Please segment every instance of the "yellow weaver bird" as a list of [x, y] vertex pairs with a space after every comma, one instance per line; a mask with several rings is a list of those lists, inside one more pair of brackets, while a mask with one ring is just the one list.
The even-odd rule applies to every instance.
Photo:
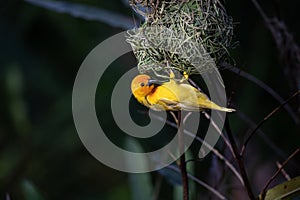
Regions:
[[174, 111], [182, 110], [191, 111], [200, 111], [206, 109], [212, 109], [226, 112], [230, 112], [235, 111], [234, 109], [222, 107], [209, 100], [209, 98], [187, 82], [187, 76], [185, 73], [185, 80], [184, 78], [180, 81], [175, 80], [175, 76], [173, 72], [171, 72], [169, 81], [163, 83], [155, 80], [151, 80], [150, 76], [142, 74], [143, 75], [138, 75], [132, 80], [131, 85], [131, 90], [134, 96], [140, 103], [149, 108], [159, 111], [163, 110]]

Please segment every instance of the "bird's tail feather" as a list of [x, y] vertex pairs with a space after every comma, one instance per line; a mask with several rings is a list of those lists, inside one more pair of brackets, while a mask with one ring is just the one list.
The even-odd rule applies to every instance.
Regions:
[[204, 102], [199, 103], [200, 107], [204, 108], [205, 109], [211, 109], [220, 111], [229, 112], [233, 112], [236, 110], [232, 108], [230, 108], [222, 107], [216, 104], [211, 101], [205, 101], [207, 102], [202, 103]]

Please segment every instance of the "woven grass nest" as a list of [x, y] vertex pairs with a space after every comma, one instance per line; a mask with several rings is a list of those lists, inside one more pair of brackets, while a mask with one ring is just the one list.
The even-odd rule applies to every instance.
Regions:
[[189, 74], [201, 74], [209, 71], [228, 56], [227, 49], [230, 47], [233, 34], [233, 27], [232, 18], [228, 16], [225, 9], [219, 0], [139, 0], [129, 0], [130, 5], [134, 10], [145, 18], [145, 22], [140, 27], [128, 31], [127, 40], [130, 44], [137, 59], [139, 72], [160, 77], [167, 77], [171, 68], [181, 72], [185, 72]]

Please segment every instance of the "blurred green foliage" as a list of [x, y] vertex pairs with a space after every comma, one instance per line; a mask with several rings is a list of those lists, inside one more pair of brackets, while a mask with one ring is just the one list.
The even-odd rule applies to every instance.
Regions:
[[[0, 93], [1, 97], [0, 112], [0, 199], [75, 199], [138, 199], [135, 187], [139, 187], [148, 194], [151, 190], [149, 183], [154, 188], [159, 186], [159, 199], [172, 199], [173, 187], [164, 177], [158, 185], [160, 174], [150, 173], [144, 176], [133, 176], [106, 167], [89, 154], [82, 144], [76, 132], [72, 117], [71, 102], [72, 87], [77, 71], [85, 57], [97, 44], [114, 34], [119, 33], [123, 29], [113, 27], [103, 22], [89, 21], [41, 8], [19, 0], [0, 2]], [[231, 51], [232, 57], [236, 60], [237, 66], [266, 83], [285, 99], [295, 92], [290, 90], [287, 79], [283, 74], [284, 66], [280, 65], [274, 41], [250, 1], [226, 0], [226, 7], [236, 23], [235, 28], [235, 41], [239, 41], [239, 46]], [[282, 161], [300, 144], [299, 125], [296, 125], [284, 109], [267, 121], [261, 129], [264, 133], [286, 157], [281, 157], [258, 136], [254, 137], [246, 154], [245, 161], [255, 193], [258, 194], [265, 182], [276, 170], [275, 161]], [[221, 70], [229, 96], [234, 91], [232, 99], [234, 105], [256, 124], [279, 104], [273, 97], [252, 82], [227, 70]], [[124, 137], [113, 121], [111, 114], [107, 109], [111, 107], [109, 99], [114, 84], [123, 73], [136, 65], [133, 54], [126, 54], [112, 64], [99, 84], [102, 89], [96, 101], [97, 112], [107, 113], [107, 118], [98, 120], [105, 126], [115, 143], [122, 144]], [[210, 154], [204, 161], [193, 163], [194, 175], [218, 188], [219, 186], [212, 177], [222, 175], [222, 182], [229, 186], [219, 189], [235, 197], [243, 197], [240, 193], [233, 189], [237, 184], [234, 179], [226, 179], [229, 175], [213, 165], [214, 159]], [[283, 2], [278, 2], [281, 13], [296, 41], [300, 44], [299, 7], [300, 2], [288, 0]], [[130, 9], [120, 0], [101, 1], [91, 0], [75, 0], [67, 2], [75, 2], [110, 10], [140, 22]], [[230, 120], [237, 140], [242, 141], [250, 126], [236, 114], [230, 114]], [[134, 114], [140, 124], [146, 124], [148, 119], [145, 115], [146, 109], [139, 105], [133, 99], [131, 107], [141, 112]], [[300, 174], [299, 155], [285, 168], [292, 178]], [[166, 132], [175, 131], [168, 126], [160, 136], [152, 139], [149, 146], [160, 144], [161, 140], [168, 140], [170, 136]], [[269, 0], [264, 2], [264, 7], [269, 15], [277, 14], [273, 2]], [[197, 184], [198, 197], [209, 198], [211, 194]], [[200, 144], [195, 141], [191, 149], [197, 154]], [[228, 154], [221, 140], [218, 146], [224, 154]], [[296, 113], [297, 101], [290, 101], [290, 105]], [[281, 175], [273, 184], [281, 182], [285, 180]], [[143, 180], [146, 184], [136, 184]]]

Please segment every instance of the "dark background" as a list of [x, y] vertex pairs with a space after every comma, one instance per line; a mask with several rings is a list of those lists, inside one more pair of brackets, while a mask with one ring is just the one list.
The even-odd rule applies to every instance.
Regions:
[[[114, 170], [102, 164], [89, 154], [79, 139], [73, 122], [71, 106], [72, 89], [76, 74], [83, 60], [94, 47], [107, 38], [124, 30], [103, 22], [87, 20], [41, 8], [23, 1], [12, 0], [0, 2], [0, 132], [0, 199], [130, 199], [134, 197], [137, 189], [132, 175]], [[300, 77], [288, 77], [284, 75], [285, 65], [280, 62], [278, 49], [270, 32], [263, 23], [262, 19], [250, 0], [246, 1], [226, 1], [226, 7], [235, 22], [235, 32], [234, 41], [238, 41], [236, 48], [231, 50], [231, 55], [236, 62], [236, 66], [266, 84], [285, 100], [297, 90], [289, 85], [289, 79], [300, 79]], [[286, 110], [282, 109], [265, 123], [260, 130], [264, 132], [254, 136], [245, 154], [245, 163], [255, 194], [259, 194], [264, 184], [277, 169], [275, 161], [283, 162], [299, 145], [300, 137], [299, 126]], [[223, 68], [221, 72], [226, 86], [226, 90], [238, 112], [229, 116], [235, 137], [240, 145], [251, 127], [249, 121], [256, 124], [280, 104], [273, 96], [252, 81]], [[110, 106], [110, 93], [115, 83], [122, 74], [136, 65], [135, 57], [131, 54], [122, 57], [112, 64], [101, 81], [105, 95], [98, 97], [96, 103], [98, 112], [108, 116], [101, 122], [116, 143], [122, 143], [123, 137], [113, 121], [111, 115], [107, 110]], [[229, 178], [227, 172], [222, 169], [223, 163], [219, 162], [210, 154], [204, 161], [194, 163], [196, 177], [211, 184], [233, 198], [244, 197], [246, 192], [236, 182]], [[281, 16], [294, 38], [296, 43], [300, 43], [299, 9], [300, 1], [265, 1], [261, 4], [269, 16]], [[131, 9], [121, 0], [100, 1], [92, 0], [76, 0], [70, 1], [101, 8], [118, 13], [140, 22]], [[161, 173], [154, 172], [148, 175], [151, 179], [143, 187], [154, 187], [161, 180], [159, 199], [172, 199], [172, 181], [167, 181], [175, 175], [168, 175], [161, 178]], [[285, 168], [291, 177], [299, 176], [299, 155]], [[134, 116], [141, 120], [146, 110], [132, 99], [132, 110], [142, 111]], [[297, 106], [300, 102], [296, 98], [288, 103], [298, 119]], [[197, 194], [209, 198], [210, 192], [196, 184]], [[219, 147], [224, 153], [228, 152], [220, 140]], [[284, 179], [281, 174], [274, 183], [281, 183]], [[216, 171], [215, 161], [221, 166], [220, 173]], [[213, 179], [221, 174], [223, 177], [220, 182]], [[145, 125], [148, 119], [146, 116], [140, 123]], [[161, 139], [157, 137], [152, 143], [157, 144]], [[274, 144], [273, 149], [266, 140]], [[268, 139], [262, 139], [261, 135], [265, 135]], [[166, 128], [166, 132], [175, 130]], [[229, 187], [224, 190], [224, 185]]]

